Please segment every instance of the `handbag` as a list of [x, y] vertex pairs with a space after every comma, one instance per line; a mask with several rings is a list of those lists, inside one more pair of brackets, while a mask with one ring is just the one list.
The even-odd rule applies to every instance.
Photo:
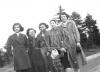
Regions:
[[80, 46], [76, 46], [76, 52], [79, 53], [81, 52], [81, 50]]

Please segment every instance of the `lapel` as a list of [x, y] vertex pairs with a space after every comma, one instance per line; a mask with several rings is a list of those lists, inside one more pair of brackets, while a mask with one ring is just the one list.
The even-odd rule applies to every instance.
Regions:
[[34, 48], [35, 46], [35, 38], [32, 38], [32, 44]]
[[[46, 37], [47, 36], [47, 32], [45, 31], [43, 32], [44, 36], [42, 37]], [[40, 32], [39, 36], [41, 39], [42, 35], [42, 32]]]
[[19, 43], [20, 45], [22, 43], [24, 38], [23, 38], [21, 34], [20, 33], [18, 37], [17, 34], [14, 34], [14, 38], [15, 42]]

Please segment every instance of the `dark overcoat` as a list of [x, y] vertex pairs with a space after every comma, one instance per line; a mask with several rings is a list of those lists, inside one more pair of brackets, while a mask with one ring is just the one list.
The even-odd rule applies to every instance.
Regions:
[[37, 36], [36, 41], [36, 45], [40, 50], [43, 58], [44, 66], [41, 66], [45, 68], [45, 70], [40, 72], [48, 72], [49, 69], [48, 66], [47, 51], [49, 46], [49, 35], [48, 31], [43, 31], [45, 32], [40, 32]]
[[[17, 70], [21, 70], [31, 68], [31, 66], [29, 58], [27, 51], [27, 37], [23, 34], [19, 34], [19, 36], [16, 35], [18, 34], [14, 34], [12, 35], [8, 38], [7, 45], [7, 50], [9, 55], [11, 55], [13, 52], [14, 65], [14, 69]], [[13, 46], [13, 51], [12, 49]]]
[[45, 70], [43, 57], [42, 56], [40, 48], [39, 49], [36, 43], [38, 42], [36, 42], [36, 38], [30, 37], [28, 37], [28, 41], [29, 53], [30, 58], [32, 67], [32, 72], [47, 72]]

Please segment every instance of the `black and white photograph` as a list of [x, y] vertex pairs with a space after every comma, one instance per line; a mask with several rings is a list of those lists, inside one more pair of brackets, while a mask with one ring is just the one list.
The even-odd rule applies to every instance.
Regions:
[[0, 72], [100, 72], [100, 11], [99, 9], [100, 5], [100, 1], [98, 0], [0, 0], [0, 51]]

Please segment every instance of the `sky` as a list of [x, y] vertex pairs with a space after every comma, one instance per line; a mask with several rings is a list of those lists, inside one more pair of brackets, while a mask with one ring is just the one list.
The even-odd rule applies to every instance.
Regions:
[[9, 36], [13, 34], [13, 32], [12, 28], [13, 24], [19, 22], [17, 23], [21, 23], [21, 24], [24, 28], [25, 29], [23, 33], [25, 34], [27, 29], [29, 28], [33, 28], [37, 30], [37, 33], [39, 33], [38, 25], [42, 22], [44, 22], [48, 24], [49, 26], [49, 22], [52, 18], [56, 17], [56, 13], [58, 12], [58, 8], [60, 5], [65, 9], [66, 13], [70, 14], [74, 11], [78, 12], [81, 16], [82, 16], [83, 20], [88, 13], [92, 15], [95, 20], [97, 20], [97, 24], [100, 30], [100, 9], [99, 11], [100, 4], [99, 0], [0, 0], [0, 26], [1, 24], [0, 29], [0, 48], [2, 48], [5, 44]]

